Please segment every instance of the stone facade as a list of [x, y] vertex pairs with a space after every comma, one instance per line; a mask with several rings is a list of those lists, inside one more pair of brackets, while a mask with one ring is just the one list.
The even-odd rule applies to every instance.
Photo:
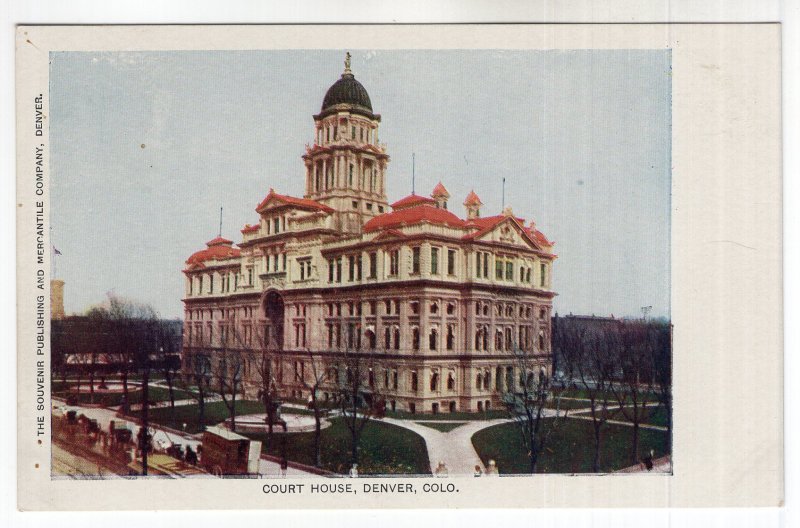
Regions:
[[481, 201], [473, 191], [464, 202], [466, 218], [459, 218], [448, 209], [449, 194], [441, 182], [428, 197], [413, 194], [389, 205], [386, 195], [386, 171], [389, 161], [385, 146], [378, 142], [379, 115], [373, 113], [368, 95], [347, 66], [341, 79], [330, 88], [320, 113], [314, 116], [314, 140], [302, 156], [305, 166], [305, 195], [302, 199], [270, 191], [257, 207], [258, 223], [244, 226], [239, 244], [217, 237], [187, 260], [183, 352], [185, 369], [191, 370], [199, 359], [213, 365], [217, 356], [235, 351], [242, 360], [245, 390], [253, 397], [262, 385], [257, 361], [269, 354], [274, 385], [283, 397], [308, 398], [310, 379], [324, 372], [317, 394], [321, 400], [335, 398], [340, 375], [334, 366], [345, 357], [362, 357], [371, 370], [364, 391], [374, 390], [390, 409], [421, 413], [482, 410], [500, 406], [502, 394], [524, 374], [514, 356], [523, 353], [537, 369], [551, 370], [550, 323], [552, 304], [552, 243], [534, 227], [507, 209], [497, 216], [481, 217]]

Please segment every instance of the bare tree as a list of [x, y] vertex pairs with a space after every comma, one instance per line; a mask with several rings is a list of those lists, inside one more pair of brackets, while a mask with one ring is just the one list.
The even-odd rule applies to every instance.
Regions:
[[654, 383], [653, 389], [662, 409], [666, 415], [667, 439], [667, 453], [671, 453], [672, 428], [672, 327], [668, 322], [660, 321], [652, 321], [648, 326], [648, 332], [647, 345], [650, 349], [648, 356], [650, 360]]
[[592, 468], [593, 472], [600, 472], [600, 456], [603, 430], [609, 416], [609, 406], [613, 398], [610, 387], [614, 370], [613, 356], [609, 353], [610, 345], [606, 331], [602, 328], [592, 328], [569, 317], [555, 317], [553, 325], [553, 350], [563, 361], [564, 373], [572, 385], [582, 390], [589, 402], [593, 429], [593, 445], [594, 451]]
[[325, 363], [309, 349], [308, 354], [310, 367], [308, 375], [301, 376], [304, 387], [310, 392], [309, 401], [309, 407], [313, 410], [315, 422], [314, 447], [314, 459], [316, 468], [321, 466], [321, 428], [324, 409], [323, 408], [328, 402], [321, 402], [319, 398], [319, 391], [322, 386], [328, 379], [329, 370], [326, 367]]
[[222, 325], [219, 338], [220, 345], [217, 351], [216, 361], [212, 363], [213, 373], [217, 383], [218, 392], [227, 408], [230, 419], [230, 427], [232, 431], [236, 431], [236, 405], [237, 397], [242, 391], [244, 362], [240, 351], [229, 346], [232, 339], [231, 330], [232, 323], [228, 322]]
[[268, 325], [252, 323], [245, 326], [236, 324], [231, 320], [228, 327], [242, 361], [254, 366], [256, 376], [255, 380], [258, 386], [257, 397], [263, 403], [266, 417], [265, 422], [267, 435], [265, 448], [269, 448], [272, 444], [274, 432], [274, 425], [279, 423], [277, 418], [280, 401], [277, 379], [278, 370], [277, 365], [278, 350]]
[[616, 332], [609, 332], [607, 342], [611, 344], [610, 352], [617, 365], [616, 380], [610, 383], [609, 387], [619, 407], [619, 411], [625, 419], [632, 423], [633, 433], [631, 448], [631, 463], [639, 463], [639, 440], [640, 426], [649, 416], [647, 405], [653, 402], [653, 377], [652, 362], [649, 356], [652, 349], [648, 346], [648, 325], [643, 321], [622, 321], [614, 327]]
[[[519, 430], [523, 444], [527, 450], [529, 461], [529, 470], [531, 474], [535, 473], [540, 454], [544, 448], [555, 425], [542, 429], [547, 406], [556, 391], [551, 378], [540, 358], [537, 359], [533, 351], [524, 350], [515, 345], [513, 351], [515, 362], [514, 367], [507, 367], [506, 373], [505, 388], [502, 398], [508, 412], [513, 419]], [[558, 416], [558, 410], [560, 399], [556, 399], [554, 422]], [[519, 385], [515, 383], [514, 370], [519, 374]]]
[[174, 388], [176, 375], [180, 367], [180, 358], [179, 354], [180, 348], [176, 334], [173, 329], [175, 322], [163, 320], [158, 323], [157, 331], [159, 334], [159, 341], [161, 344], [158, 351], [159, 357], [159, 366], [164, 378], [167, 383], [169, 396], [170, 408], [174, 410], [175, 404], [175, 393]]
[[369, 421], [374, 418], [382, 416], [385, 406], [376, 381], [376, 368], [371, 354], [363, 353], [358, 349], [356, 341], [348, 339], [348, 345], [335, 362], [335, 367], [337, 378], [337, 400], [342, 413], [342, 417], [351, 437], [351, 464], [357, 464], [359, 460], [358, 451], [363, 431]]
[[205, 429], [205, 406], [207, 398], [212, 394], [211, 389], [213, 374], [211, 366], [211, 362], [207, 354], [198, 353], [194, 353], [187, 359], [188, 367], [184, 369], [184, 374], [181, 379], [180, 384], [182, 389], [189, 394], [197, 401], [198, 407], [198, 424], [201, 431]]

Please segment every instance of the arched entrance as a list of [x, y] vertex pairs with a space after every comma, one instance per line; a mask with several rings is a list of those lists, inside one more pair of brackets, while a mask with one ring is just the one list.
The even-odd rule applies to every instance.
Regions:
[[282, 350], [283, 346], [284, 324], [284, 302], [282, 297], [277, 291], [269, 291], [265, 296], [263, 302], [263, 309], [265, 316], [268, 348], [272, 350]]

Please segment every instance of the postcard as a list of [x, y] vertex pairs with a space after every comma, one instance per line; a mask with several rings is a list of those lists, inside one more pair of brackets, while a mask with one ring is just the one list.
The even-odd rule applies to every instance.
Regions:
[[21, 26], [17, 30], [19, 507], [26, 510], [319, 508], [777, 506], [783, 497], [781, 271], [780, 33], [778, 25], [520, 25], [417, 26]]

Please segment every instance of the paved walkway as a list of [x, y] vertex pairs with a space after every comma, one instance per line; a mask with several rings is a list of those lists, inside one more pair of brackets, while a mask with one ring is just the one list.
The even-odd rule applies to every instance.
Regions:
[[[449, 475], [473, 475], [476, 465], [480, 466], [482, 471], [486, 469], [474, 447], [471, 440], [473, 435], [483, 429], [497, 425], [512, 422], [510, 418], [504, 419], [482, 420], [470, 421], [448, 432], [439, 431], [411, 420], [404, 420], [389, 418], [384, 418], [382, 421], [408, 429], [420, 435], [425, 440], [432, 473], [440, 462], [444, 462], [448, 470]], [[463, 420], [435, 420], [436, 423], [463, 423]], [[555, 416], [555, 410], [546, 409], [544, 413], [545, 418]], [[419, 422], [431, 423], [435, 421], [422, 418]]]

